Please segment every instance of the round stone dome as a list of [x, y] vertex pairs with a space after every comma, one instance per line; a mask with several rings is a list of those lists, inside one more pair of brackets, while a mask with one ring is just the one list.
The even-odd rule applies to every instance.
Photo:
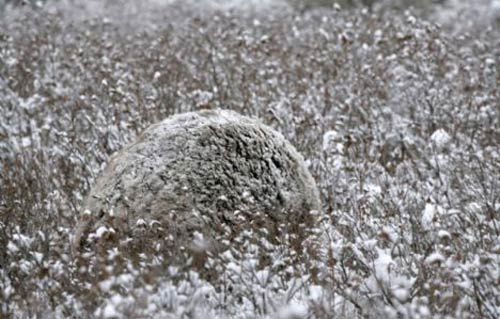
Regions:
[[195, 236], [201, 235], [210, 242], [220, 235], [224, 227], [238, 231], [245, 228], [241, 221], [249, 222], [256, 213], [271, 237], [280, 224], [287, 222], [294, 224], [309, 223], [310, 210], [319, 210], [320, 203], [317, 189], [302, 157], [290, 143], [278, 132], [256, 120], [228, 110], [205, 110], [175, 115], [149, 127], [136, 140], [112, 156], [106, 168], [100, 175], [84, 201], [84, 213], [77, 225], [73, 248], [78, 252], [89, 243], [107, 237], [121, 241], [139, 236], [155, 234], [158, 238], [168, 239], [177, 247], [191, 245]]

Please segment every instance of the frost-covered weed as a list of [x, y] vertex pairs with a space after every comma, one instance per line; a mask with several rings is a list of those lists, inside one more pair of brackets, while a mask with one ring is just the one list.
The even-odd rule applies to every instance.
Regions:
[[[35, 9], [30, 7], [6, 9], [0, 26], [0, 248], [0, 317], [79, 318], [122, 318], [131, 317], [180, 318], [333, 318], [371, 317], [404, 318], [497, 318], [500, 310], [499, 274], [499, 197], [499, 32], [490, 11], [480, 10], [457, 28], [441, 14], [442, 27], [407, 13], [383, 11], [323, 9], [299, 12], [289, 8], [268, 12], [192, 6], [174, 2], [169, 5], [146, 2], [139, 13], [117, 1], [104, 6], [82, 8], [78, 15], [62, 2]], [[251, 227], [236, 239], [227, 253], [208, 257], [210, 266], [224, 274], [221, 284], [213, 285], [187, 267], [174, 268], [160, 256], [139, 255], [135, 261], [124, 258], [119, 249], [110, 249], [83, 267], [71, 255], [69, 245], [83, 198], [112, 153], [134, 139], [145, 127], [174, 113], [218, 106], [258, 117], [282, 133], [305, 156], [320, 189], [324, 209], [308, 239], [317, 250], [297, 251], [284, 229], [281, 243], [262, 242], [259, 227]], [[305, 262], [290, 262], [298, 254]]]

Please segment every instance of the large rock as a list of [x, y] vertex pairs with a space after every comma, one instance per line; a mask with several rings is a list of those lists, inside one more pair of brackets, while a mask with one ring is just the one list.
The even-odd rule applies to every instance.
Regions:
[[319, 209], [319, 199], [315, 183], [307, 169], [302, 157], [288, 141], [279, 133], [258, 121], [229, 110], [206, 110], [197, 112], [175, 115], [149, 127], [133, 142], [114, 155], [84, 201], [84, 213], [76, 228], [74, 248], [78, 253], [90, 244], [108, 237], [120, 243], [138, 236], [155, 236], [163, 241], [169, 241], [172, 247], [191, 246], [195, 233], [201, 234], [210, 243], [227, 228], [236, 232], [251, 227], [243, 224], [252, 221], [253, 216], [259, 216], [260, 226], [265, 228], [270, 237], [277, 236], [278, 226], [286, 222], [297, 225], [311, 223], [309, 211]]

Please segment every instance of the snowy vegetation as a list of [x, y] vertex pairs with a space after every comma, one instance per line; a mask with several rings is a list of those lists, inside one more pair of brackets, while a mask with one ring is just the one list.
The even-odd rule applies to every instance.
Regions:
[[[500, 129], [500, 35], [498, 1], [450, 1], [409, 11], [394, 7], [395, 1], [378, 1], [369, 8], [319, 5], [307, 8], [291, 2], [251, 1], [256, 7], [224, 1], [112, 1], [59, 1], [20, 6], [7, 4], [0, 22], [0, 280], [0, 318], [472, 318], [498, 318], [500, 310]], [[307, 249], [300, 249], [284, 227], [280, 241], [268, 242], [257, 222], [226, 243], [230, 249], [218, 255], [209, 255], [202, 270], [191, 267], [196, 258], [182, 266], [175, 266], [153, 250], [160, 242], [143, 242], [144, 252], [133, 258], [121, 247], [110, 247], [100, 258], [90, 256], [86, 263], [72, 257], [71, 245], [84, 198], [112, 154], [137, 137], [147, 126], [177, 112], [225, 107], [258, 118], [284, 135], [305, 157], [318, 186], [323, 208], [315, 217], [317, 226], [308, 230]], [[205, 279], [214, 271], [221, 276], [217, 283]], [[154, 224], [144, 223], [145, 231], [154, 231]]]

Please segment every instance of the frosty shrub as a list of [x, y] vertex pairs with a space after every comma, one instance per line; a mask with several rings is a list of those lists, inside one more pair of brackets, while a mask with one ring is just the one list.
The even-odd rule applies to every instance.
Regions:
[[216, 249], [216, 239], [228, 227], [231, 238], [235, 238], [239, 233], [252, 227], [259, 227], [267, 231], [269, 241], [276, 242], [280, 236], [279, 226], [288, 222], [292, 226], [289, 231], [299, 230], [298, 224], [303, 224], [311, 227], [315, 224], [309, 212], [320, 208], [317, 189], [302, 157], [282, 135], [258, 121], [229, 110], [205, 110], [173, 116], [148, 128], [132, 143], [113, 155], [105, 170], [101, 173], [84, 202], [82, 219], [76, 227], [75, 250], [86, 243], [114, 239], [124, 242], [129, 241], [146, 242], [141, 251], [147, 248], [147, 236], [163, 239], [171, 257], [178, 256], [178, 249], [191, 248], [197, 250]]

